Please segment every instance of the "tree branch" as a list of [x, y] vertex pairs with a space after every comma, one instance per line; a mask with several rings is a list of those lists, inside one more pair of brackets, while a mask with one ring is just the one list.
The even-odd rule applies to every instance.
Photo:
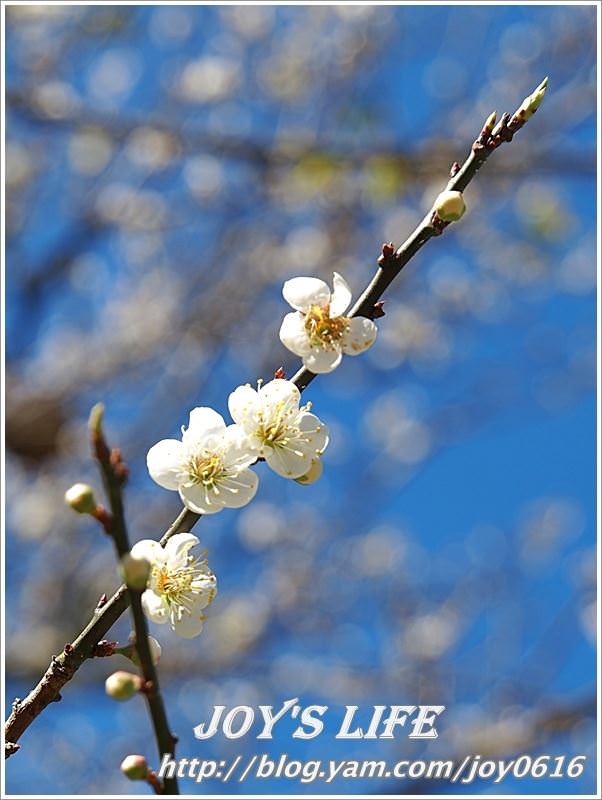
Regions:
[[[134, 626], [136, 648], [145, 682], [143, 691], [150, 713], [160, 761], [166, 755], [174, 759], [176, 739], [170, 729], [164, 704], [161, 693], [157, 671], [150, 650], [147, 624], [141, 602], [142, 590], [128, 587], [126, 591], [126, 603], [129, 599]], [[109, 450], [104, 437], [102, 426], [103, 405], [99, 404], [92, 409], [90, 417], [90, 428], [93, 450], [100, 469], [105, 490], [109, 500], [112, 518], [111, 533], [119, 561], [130, 554], [130, 546], [123, 505], [123, 490], [127, 477], [127, 471], [118, 450]], [[165, 793], [171, 795], [179, 793], [176, 775], [172, 777], [165, 777], [163, 782]]]
[[[22, 734], [51, 701], [59, 699], [60, 689], [75, 673], [83, 661], [93, 656], [95, 647], [128, 606], [127, 588], [122, 585], [102, 609], [98, 610], [67, 652], [61, 654], [53, 660], [42, 679], [23, 702], [15, 703], [5, 727], [5, 741], [14, 745]], [[352, 308], [349, 316], [362, 316], [373, 318], [382, 314], [379, 303], [383, 294], [404, 267], [426, 242], [442, 233], [449, 223], [441, 221], [432, 208], [402, 245], [396, 249], [390, 244], [384, 244], [375, 274]], [[508, 142], [534, 112], [533, 99], [539, 90], [541, 100], [545, 91], [546, 80], [512, 115], [503, 114], [495, 128], [495, 113], [489, 117], [462, 165], [453, 164], [446, 190], [463, 192], [493, 151], [504, 142]], [[163, 546], [174, 534], [192, 529], [201, 516], [184, 508], [159, 541]], [[291, 379], [302, 392], [311, 383], [316, 375], [302, 366]]]

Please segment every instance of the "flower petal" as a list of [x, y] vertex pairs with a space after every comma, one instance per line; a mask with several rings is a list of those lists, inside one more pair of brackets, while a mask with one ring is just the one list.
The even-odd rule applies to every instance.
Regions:
[[171, 490], [176, 490], [178, 486], [178, 476], [182, 469], [185, 458], [185, 449], [181, 441], [173, 439], [166, 439], [156, 443], [147, 453], [147, 468], [152, 479], [162, 487]]
[[231, 508], [239, 508], [244, 506], [252, 500], [257, 490], [259, 481], [257, 474], [250, 469], [244, 469], [225, 478], [220, 481], [220, 490], [224, 499], [224, 505]]
[[321, 455], [327, 447], [329, 440], [329, 432], [327, 426], [315, 415], [311, 413], [305, 412], [298, 418], [298, 424], [300, 429], [305, 435], [309, 441], [308, 448], [315, 455]]
[[[223, 436], [221, 457], [224, 468], [228, 470], [232, 469], [241, 470], [249, 466], [257, 460], [258, 454], [258, 448], [254, 438], [248, 434], [243, 425], [235, 424], [228, 426]], [[249, 424], [249, 429], [254, 431], [255, 425]]]
[[300, 394], [299, 390], [293, 382], [285, 379], [275, 379], [263, 385], [259, 392], [259, 397], [263, 405], [267, 404], [272, 408], [284, 409], [288, 411], [298, 407], [300, 400]]
[[226, 426], [222, 416], [212, 409], [207, 407], [197, 407], [192, 410], [190, 414], [189, 425], [188, 429], [184, 431], [182, 439], [184, 444], [187, 449], [210, 446], [213, 442], [211, 441], [219, 438], [225, 430]]
[[131, 556], [136, 559], [145, 559], [152, 565], [158, 561], [162, 563], [165, 559], [165, 551], [157, 541], [153, 540], [141, 540], [133, 545], [131, 549]]
[[243, 424], [248, 421], [254, 421], [258, 411], [259, 400], [258, 393], [251, 385], [247, 384], [238, 387], [229, 395], [228, 402], [228, 408], [231, 416], [235, 423]]
[[323, 306], [329, 302], [331, 294], [329, 287], [325, 282], [317, 278], [311, 277], [297, 277], [285, 282], [282, 291], [284, 299], [296, 310], [304, 312], [308, 311], [310, 307], [314, 305]]
[[312, 459], [312, 464], [309, 471], [304, 475], [294, 480], [301, 485], [310, 485], [316, 482], [321, 477], [323, 470], [323, 464], [320, 458]]
[[187, 508], [198, 514], [213, 514], [222, 510], [225, 504], [222, 498], [222, 493], [217, 495], [210, 489], [200, 484], [193, 484], [189, 485], [182, 485], [179, 490], [180, 497]]
[[303, 357], [303, 362], [305, 367], [316, 374], [328, 373], [337, 368], [342, 359], [342, 353], [337, 350], [325, 350], [317, 348], [312, 348], [311, 352]]
[[349, 286], [343, 277], [338, 273], [334, 271], [333, 282], [333, 290], [330, 302], [330, 317], [337, 317], [343, 315], [349, 306], [352, 298], [352, 294]]
[[211, 573], [200, 576], [193, 581], [191, 585], [191, 589], [194, 594], [194, 600], [195, 606], [201, 609], [205, 608], [212, 602], [216, 595], [217, 591], [217, 582], [215, 576]]
[[167, 622], [168, 616], [168, 606], [163, 598], [150, 589], [148, 589], [143, 592], [141, 599], [142, 606], [146, 616], [154, 622], [160, 624]]
[[300, 312], [289, 312], [283, 319], [279, 333], [280, 340], [286, 348], [296, 355], [301, 356], [306, 354], [310, 351], [311, 347], [305, 326], [305, 322], [304, 318]]
[[196, 637], [201, 633], [204, 626], [204, 622], [205, 618], [200, 609], [194, 608], [190, 613], [181, 609], [180, 613], [173, 612], [171, 616], [171, 624], [172, 628], [177, 635], [183, 638], [190, 639]]
[[164, 549], [168, 559], [170, 562], [182, 565], [186, 563], [188, 556], [188, 551], [194, 546], [199, 544], [199, 540], [195, 535], [186, 532], [182, 532], [171, 537], [166, 544]]
[[295, 446], [296, 442], [291, 442], [291, 449], [279, 447], [266, 447], [264, 451], [265, 458], [269, 467], [282, 477], [293, 479], [301, 476], [308, 472], [311, 465], [312, 459], [310, 454], [299, 449]]
[[344, 335], [342, 347], [344, 352], [348, 355], [357, 355], [369, 348], [374, 343], [377, 333], [377, 328], [373, 321], [363, 317], [353, 317], [349, 323], [349, 328]]

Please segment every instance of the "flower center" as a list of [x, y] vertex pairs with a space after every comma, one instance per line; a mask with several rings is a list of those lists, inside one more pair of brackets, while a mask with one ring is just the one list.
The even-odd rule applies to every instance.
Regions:
[[188, 564], [176, 570], [170, 570], [167, 565], [153, 566], [152, 571], [152, 577], [154, 584], [154, 591], [163, 596], [168, 603], [188, 608], [191, 601], [191, 596], [194, 592], [193, 587], [193, 582], [207, 572], [203, 569], [204, 562], [190, 558]]
[[188, 475], [190, 480], [195, 484], [201, 484], [206, 487], [211, 488], [224, 476], [225, 472], [221, 458], [216, 453], [209, 456], [205, 455], [196, 455], [190, 458], [188, 465]]
[[347, 330], [349, 325], [349, 319], [343, 316], [335, 317], [330, 316], [329, 304], [322, 307], [317, 305], [312, 306], [305, 316], [305, 329], [308, 335], [311, 345], [328, 349], [335, 349], [335, 345], [339, 342]]
[[289, 408], [286, 402], [279, 401], [270, 415], [266, 418], [262, 413], [260, 422], [258, 427], [257, 434], [263, 444], [272, 447], [281, 445], [284, 446], [288, 444], [290, 435], [293, 431], [289, 417]]

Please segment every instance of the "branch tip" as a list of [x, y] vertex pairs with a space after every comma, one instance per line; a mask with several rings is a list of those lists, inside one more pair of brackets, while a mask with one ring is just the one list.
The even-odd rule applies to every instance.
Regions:
[[89, 418], [89, 428], [92, 435], [97, 436], [102, 436], [102, 425], [105, 407], [103, 403], [100, 402], [95, 404], [91, 410]]

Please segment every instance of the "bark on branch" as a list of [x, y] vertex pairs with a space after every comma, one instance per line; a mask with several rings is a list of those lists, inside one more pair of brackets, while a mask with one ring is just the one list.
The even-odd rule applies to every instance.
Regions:
[[[160, 762], [164, 756], [174, 759], [176, 738], [171, 732], [160, 688], [157, 671], [150, 650], [147, 624], [141, 601], [142, 591], [126, 587], [125, 598], [130, 603], [135, 635], [135, 644], [144, 680], [144, 693], [151, 719]], [[102, 426], [103, 407], [99, 404], [93, 408], [90, 417], [90, 430], [93, 451], [99, 466], [105, 490], [109, 500], [112, 522], [110, 533], [114, 542], [117, 556], [120, 561], [131, 552], [123, 504], [123, 488], [127, 479], [127, 470], [118, 450], [109, 450], [104, 437]], [[176, 774], [172, 777], [165, 777], [163, 781], [163, 792], [171, 795], [179, 794]]]

